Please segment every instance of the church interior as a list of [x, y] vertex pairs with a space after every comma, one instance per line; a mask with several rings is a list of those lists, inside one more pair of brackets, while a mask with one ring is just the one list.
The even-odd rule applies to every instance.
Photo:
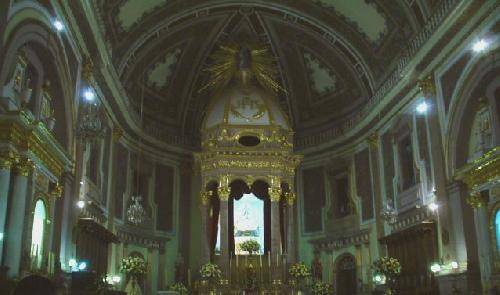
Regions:
[[205, 294], [278, 294], [344, 295], [367, 294], [500, 294], [500, 1], [488, 0], [16, 0], [0, 0], [0, 294], [121, 294], [126, 295]]

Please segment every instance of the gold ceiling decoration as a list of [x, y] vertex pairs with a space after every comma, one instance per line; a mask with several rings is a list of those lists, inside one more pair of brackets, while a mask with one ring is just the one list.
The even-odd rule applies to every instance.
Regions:
[[225, 86], [235, 77], [240, 74], [249, 74], [253, 76], [260, 85], [276, 93], [286, 93], [286, 91], [275, 78], [278, 76], [277, 64], [268, 47], [264, 45], [248, 44], [232, 44], [221, 45], [209, 58], [214, 62], [203, 71], [209, 73], [210, 77], [208, 81], [199, 91], [199, 93], [209, 90], [219, 90]]

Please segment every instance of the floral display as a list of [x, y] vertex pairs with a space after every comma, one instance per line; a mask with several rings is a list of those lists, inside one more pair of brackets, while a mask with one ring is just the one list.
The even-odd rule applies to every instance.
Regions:
[[320, 281], [315, 281], [311, 286], [311, 294], [316, 295], [328, 295], [333, 294], [333, 289], [331, 285]]
[[139, 257], [135, 257], [129, 256], [131, 257], [124, 258], [122, 259], [120, 267], [120, 271], [123, 273], [136, 277], [146, 274], [147, 270], [147, 265], [143, 258]]
[[387, 277], [393, 277], [400, 274], [401, 270], [401, 266], [399, 261], [395, 258], [385, 256], [380, 258], [373, 263], [373, 266], [376, 273], [379, 273], [384, 275]]
[[309, 277], [311, 274], [309, 268], [302, 262], [298, 263], [296, 263], [290, 266], [289, 272], [290, 276], [296, 279], [301, 279]]
[[185, 284], [179, 283], [175, 283], [169, 287], [169, 291], [173, 291], [177, 292], [181, 295], [185, 295], [188, 294], [188, 290], [186, 286], [183, 285]]
[[251, 239], [243, 242], [239, 245], [240, 249], [247, 252], [251, 255], [255, 252], [258, 252], [260, 249], [260, 245], [256, 240], [252, 239]]
[[203, 265], [200, 270], [201, 277], [206, 280], [212, 280], [210, 281], [216, 280], [220, 278], [222, 274], [220, 269], [218, 265], [209, 262]]

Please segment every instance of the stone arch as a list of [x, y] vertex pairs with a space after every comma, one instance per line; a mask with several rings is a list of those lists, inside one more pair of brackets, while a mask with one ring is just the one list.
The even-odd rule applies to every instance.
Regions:
[[500, 79], [497, 74], [500, 69], [500, 63], [497, 58], [493, 63], [490, 56], [495, 56], [494, 51], [470, 61], [457, 83], [456, 88], [450, 101], [450, 109], [446, 126], [447, 134], [445, 141], [445, 145], [447, 169], [449, 177], [453, 176], [456, 170], [462, 167], [467, 163], [468, 151], [468, 144], [463, 144], [470, 139], [472, 124], [479, 105], [479, 98], [484, 97], [486, 98], [493, 115], [492, 125], [494, 137], [494, 143], [498, 144], [500, 136], [499, 124], [498, 103], [495, 99], [495, 95], [500, 87]]
[[33, 111], [36, 119], [40, 119], [40, 91], [45, 80], [50, 80], [52, 89], [54, 116], [56, 120], [54, 135], [64, 149], [69, 152], [73, 144], [74, 103], [73, 99], [75, 93], [74, 84], [74, 78], [71, 74], [68, 62], [68, 56], [61, 36], [54, 33], [50, 26], [50, 14], [42, 7], [38, 5], [32, 5], [28, 7], [13, 9], [14, 12], [9, 23], [13, 25], [6, 28], [5, 43], [5, 50], [0, 63], [0, 85], [5, 85], [9, 79], [16, 61], [16, 56], [21, 53], [25, 54], [28, 60], [33, 66], [38, 76], [35, 94], [33, 98]]

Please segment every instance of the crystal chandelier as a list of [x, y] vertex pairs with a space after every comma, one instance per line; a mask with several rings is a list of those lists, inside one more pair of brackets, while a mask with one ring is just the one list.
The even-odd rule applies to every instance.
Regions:
[[140, 196], [132, 196], [132, 202], [129, 207], [127, 211], [127, 220], [135, 225], [139, 225], [140, 224], [145, 220], [146, 216], [146, 212], [141, 203], [142, 197]]
[[77, 127], [76, 132], [79, 137], [85, 140], [91, 141], [101, 137], [103, 134], [103, 126], [99, 114], [97, 105], [90, 103], [86, 103], [83, 107]]
[[392, 201], [393, 200], [388, 200], [384, 208], [381, 213], [381, 217], [388, 223], [391, 225], [397, 222], [397, 212], [394, 207]]

